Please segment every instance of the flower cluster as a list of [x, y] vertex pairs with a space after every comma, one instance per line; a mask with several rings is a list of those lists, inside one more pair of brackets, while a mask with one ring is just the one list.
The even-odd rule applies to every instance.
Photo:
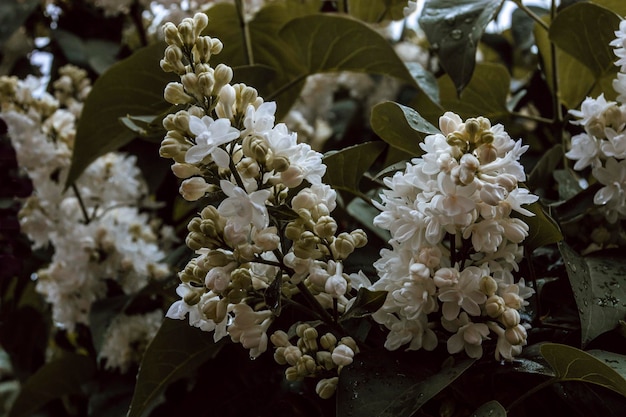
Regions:
[[526, 178], [519, 158], [527, 149], [521, 142], [512, 140], [500, 124], [493, 126], [485, 117], [474, 118], [463, 121], [458, 115], [448, 112], [439, 119], [441, 133], [427, 136], [421, 146], [425, 153], [406, 165], [406, 169], [384, 180], [387, 187], [377, 204], [381, 212], [375, 219], [374, 224], [391, 232], [391, 249], [383, 249], [379, 260], [375, 264], [380, 277], [372, 288], [388, 292], [385, 305], [372, 317], [390, 330], [384, 347], [393, 351], [408, 343], [408, 349], [434, 349], [439, 342], [435, 330], [444, 329], [453, 334], [447, 341], [448, 352], [455, 353], [465, 350], [469, 357], [477, 358], [483, 355], [483, 343], [492, 331], [497, 337], [496, 357], [509, 360], [521, 351], [527, 336], [525, 325], [521, 323], [520, 314], [533, 290], [525, 286], [523, 279], [514, 282], [513, 271], [517, 271], [523, 248], [521, 244], [527, 236], [529, 227], [520, 217], [511, 217], [514, 211], [525, 216], [533, 216], [523, 205], [536, 201], [537, 197], [517, 185]]
[[351, 285], [349, 276], [343, 272], [343, 262], [355, 249], [366, 245], [367, 239], [363, 230], [341, 231], [331, 212], [336, 208], [336, 192], [321, 181], [326, 169], [321, 155], [307, 144], [298, 142], [296, 134], [289, 131], [284, 123], [275, 123], [276, 103], [264, 101], [254, 88], [241, 84], [231, 84], [233, 73], [231, 68], [223, 64], [212, 67], [209, 63], [211, 56], [222, 51], [220, 40], [200, 35], [208, 23], [206, 15], [200, 13], [183, 21], [177, 26], [169, 22], [163, 27], [167, 46], [161, 65], [162, 69], [180, 75], [180, 81], [168, 84], [164, 93], [166, 100], [185, 108], [164, 118], [163, 124], [167, 131], [160, 148], [161, 156], [173, 159], [172, 172], [181, 179], [180, 192], [184, 199], [200, 203], [200, 215], [189, 222], [186, 243], [196, 254], [179, 274], [181, 282], [177, 290], [180, 300], [173, 303], [166, 316], [176, 319], [188, 318], [190, 324], [206, 331], [214, 331], [215, 341], [227, 336], [249, 350], [250, 357], [255, 358], [267, 349], [269, 328], [280, 312], [282, 305], [302, 303], [316, 317], [333, 323], [349, 303]]
[[305, 322], [296, 327], [296, 334], [298, 339], [295, 345], [290, 342], [287, 333], [280, 330], [275, 332], [270, 339], [277, 348], [274, 354], [275, 361], [282, 365], [289, 365], [285, 373], [287, 381], [298, 381], [308, 377], [320, 378], [316, 386], [316, 392], [323, 399], [329, 398], [335, 393], [338, 382], [337, 374], [343, 367], [352, 364], [354, 355], [359, 352], [357, 345], [353, 338], [347, 336], [338, 341], [334, 333], [328, 332], [320, 336], [318, 330]]
[[[77, 324], [89, 325], [89, 314], [93, 303], [107, 296], [113, 287], [117, 293], [133, 294], [154, 279], [162, 279], [168, 275], [169, 267], [161, 261], [165, 256], [162, 236], [158, 224], [145, 212], [140, 211], [141, 201], [146, 196], [147, 188], [133, 157], [117, 153], [106, 154], [90, 165], [70, 189], [65, 190], [65, 184], [69, 170], [77, 123], [83, 103], [91, 88], [86, 72], [75, 67], [69, 66], [60, 69], [60, 78], [54, 82], [54, 96], [46, 93], [37, 98], [33, 93], [39, 85], [33, 77], [23, 81], [13, 77], [0, 77], [1, 117], [5, 121], [21, 169], [26, 172], [32, 182], [34, 191], [24, 202], [19, 215], [21, 230], [32, 240], [34, 249], [52, 247], [54, 251], [50, 264], [36, 273], [36, 289], [52, 306], [52, 318], [57, 326], [72, 331]], [[124, 369], [129, 365], [125, 359], [107, 355], [105, 351], [102, 356], [114, 366]]]
[[601, 210], [609, 223], [615, 223], [620, 219], [626, 218], [626, 103], [626, 46], [626, 21], [621, 21], [619, 30], [615, 32], [616, 38], [609, 44], [615, 47], [614, 51], [618, 59], [615, 64], [620, 66], [620, 71], [613, 83], [614, 90], [618, 93], [617, 101], [607, 101], [603, 94], [596, 98], [587, 97], [582, 104], [580, 110], [571, 110], [570, 113], [578, 119], [572, 123], [583, 126], [584, 132], [572, 137], [570, 150], [566, 153], [566, 157], [575, 161], [574, 169], [580, 171], [590, 167], [592, 176], [604, 186], [594, 195], [594, 204], [601, 206]]

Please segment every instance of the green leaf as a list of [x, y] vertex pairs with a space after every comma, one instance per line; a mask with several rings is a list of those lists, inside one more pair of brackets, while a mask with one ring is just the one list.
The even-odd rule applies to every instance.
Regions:
[[[569, 109], [579, 108], [582, 101], [588, 96], [597, 97], [603, 92], [607, 100], [614, 100], [617, 94], [611, 86], [619, 67], [607, 68], [607, 72], [598, 78], [593, 75], [592, 71], [571, 55], [557, 47], [556, 52], [556, 59], [558, 71], [559, 95], [562, 104]], [[534, 33], [537, 47], [541, 56], [546, 80], [551, 90], [553, 90], [553, 67], [549, 34], [537, 24]], [[543, 20], [549, 23], [549, 17], [545, 16]]]
[[388, 407], [386, 407], [380, 415], [380, 417], [410, 417], [426, 403], [430, 399], [440, 392], [455, 380], [475, 363], [475, 359], [466, 359], [457, 363], [450, 367], [444, 369], [422, 381], [415, 384], [410, 387], [395, 398]]
[[507, 415], [506, 410], [498, 401], [494, 400], [486, 403], [481, 406], [475, 411], [470, 415], [473, 417], [506, 417]]
[[225, 343], [213, 341], [213, 335], [191, 326], [184, 320], [174, 320], [166, 318], [157, 334], [146, 350], [137, 377], [137, 382], [128, 417], [135, 417], [144, 416], [157, 404], [162, 393], [167, 386], [173, 382], [190, 375], [201, 365], [210, 359], [214, 358]]
[[532, 253], [536, 248], [561, 241], [563, 238], [559, 225], [549, 214], [544, 211], [542, 204], [538, 201], [524, 207], [536, 215], [531, 217], [520, 215], [514, 212], [514, 216], [518, 217], [524, 221], [529, 227], [529, 234], [524, 241], [524, 245], [528, 252], [526, 253]]
[[60, 29], [52, 31], [53, 37], [70, 63], [83, 67], [91, 67], [96, 73], [101, 74], [116, 62], [116, 57], [119, 51], [120, 47], [118, 43], [102, 39], [90, 39], [84, 40], [71, 32]]
[[335, 189], [347, 191], [356, 195], [362, 194], [359, 190], [359, 183], [363, 175], [372, 165], [384, 149], [386, 145], [382, 142], [376, 141], [374, 142], [368, 142], [345, 148], [339, 151], [330, 152], [325, 155], [323, 160], [327, 167], [327, 170], [323, 180], [326, 184], [330, 185]]
[[614, 31], [619, 27], [620, 19], [618, 15], [602, 7], [589, 3], [580, 2], [566, 8], [559, 13], [550, 26], [549, 39], [561, 49], [569, 54], [592, 71], [593, 76], [597, 79], [609, 73], [616, 73], [617, 69], [614, 63], [616, 59], [613, 49], [609, 44], [615, 37]]
[[541, 354], [553, 368], [559, 381], [575, 381], [592, 383], [612, 390], [626, 397], [626, 379], [622, 375], [606, 364], [604, 360], [601, 360], [588, 353], [567, 345], [551, 343], [546, 343], [541, 346]]
[[319, 14], [301, 17], [289, 21], [280, 32], [280, 36], [288, 41], [295, 54], [294, 58], [299, 62], [303, 63], [309, 74], [322, 72], [343, 71], [353, 71], [392, 76], [418, 88], [418, 86], [405, 65], [397, 55], [388, 41], [368, 25], [347, 17], [336, 15]]
[[618, 326], [619, 320], [623, 320], [626, 315], [626, 287], [623, 283], [623, 279], [626, 274], [626, 263], [623, 258], [623, 254], [607, 251], [588, 256], [581, 256], [565, 243], [561, 241], [559, 248], [564, 260], [570, 283], [575, 299], [581, 323], [581, 343], [583, 347], [602, 333], [614, 329]]
[[439, 103], [440, 99], [439, 94], [439, 88], [437, 80], [433, 73], [429, 71], [420, 64], [413, 62], [407, 62], [406, 66], [420, 88], [433, 103]]
[[362, 287], [358, 291], [356, 299], [348, 311], [344, 313], [341, 319], [343, 321], [354, 318], [363, 318], [377, 311], [384, 303], [387, 295], [387, 291], [371, 291]]
[[438, 55], [441, 65], [454, 84], [456, 92], [460, 94], [470, 81], [474, 70], [477, 46], [487, 25], [496, 15], [504, 0], [426, 0], [419, 21], [420, 26], [424, 31], [433, 49]]
[[418, 112], [411, 108], [391, 101], [387, 101], [374, 106], [371, 115], [371, 124], [372, 128], [377, 135], [391, 146], [402, 150], [416, 157], [422, 154], [423, 152], [419, 145], [427, 135], [439, 133], [441, 132], [421, 116]]
[[389, 231], [379, 228], [373, 224], [373, 220], [380, 212], [380, 211], [360, 198], [355, 198], [347, 205], [347, 211], [352, 217], [358, 221], [369, 231], [375, 234], [385, 242], [388, 242], [391, 238]]
[[554, 213], [554, 217], [562, 224], [568, 223], [580, 219], [586, 214], [597, 208], [593, 201], [594, 196], [603, 185], [600, 183], [595, 183], [568, 199], [552, 206], [552, 213]]
[[424, 118], [432, 123], [436, 123], [440, 116], [446, 111], [452, 111], [464, 119], [481, 116], [488, 118], [493, 121], [507, 117], [509, 113], [507, 102], [510, 85], [510, 75], [503, 65], [488, 63], [478, 63], [475, 68], [472, 78], [463, 91], [460, 98], [458, 97], [453, 83], [448, 75], [441, 76], [438, 81], [440, 100], [440, 105], [435, 104], [425, 96], [421, 95], [410, 105], [414, 108], [420, 109], [420, 113]]
[[559, 198], [564, 200], [568, 200], [574, 197], [582, 191], [581, 187], [578, 180], [574, 174], [573, 170], [568, 168], [560, 170], [554, 170], [553, 175], [558, 185], [558, 192]]
[[13, 34], [26, 20], [36, 7], [40, 4], [40, 0], [3, 0], [0, 4], [0, 49], [2, 49], [5, 43]]
[[342, 370], [337, 391], [337, 417], [356, 416], [382, 416], [405, 417], [413, 415], [419, 408], [449, 385], [475, 362], [472, 358], [461, 361], [452, 366], [441, 369], [433, 358], [433, 352], [417, 351], [408, 352], [390, 351], [383, 349], [364, 351], [357, 356], [352, 364]]
[[96, 81], [86, 101], [78, 125], [72, 161], [66, 185], [73, 183], [88, 165], [100, 156], [117, 149], [134, 139], [135, 133], [127, 129], [119, 119], [131, 115], [150, 115], [159, 114], [170, 105], [163, 99], [163, 92], [167, 83], [175, 79], [173, 75], [164, 73], [158, 66], [166, 45], [160, 42], [138, 50], [130, 57], [115, 64], [100, 77]]
[[553, 173], [563, 160], [563, 146], [559, 144], [554, 146], [544, 153], [534, 167], [528, 176], [526, 183], [530, 189], [535, 190], [538, 188], [545, 188], [550, 183]]
[[348, 13], [358, 19], [366, 22], [375, 23], [381, 22], [387, 20], [399, 20], [404, 18], [403, 10], [407, 5], [407, 1], [399, 0], [347, 0], [348, 4]]
[[607, 8], [615, 13], [620, 16], [626, 16], [626, 3], [622, 0], [591, 0], [591, 3]]
[[10, 417], [24, 417], [29, 416], [50, 401], [66, 395], [81, 394], [86, 383], [90, 382], [95, 373], [96, 367], [93, 359], [87, 356], [71, 353], [66, 353], [60, 358], [52, 361], [44, 365], [24, 383], [20, 392], [14, 402], [8, 415]]

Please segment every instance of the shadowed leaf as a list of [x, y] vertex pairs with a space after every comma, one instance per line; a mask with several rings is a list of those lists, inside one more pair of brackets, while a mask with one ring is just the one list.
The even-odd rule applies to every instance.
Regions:
[[322, 181], [327, 184], [338, 190], [344, 190], [352, 193], [356, 195], [361, 195], [359, 188], [359, 183], [363, 175], [371, 166], [384, 149], [386, 145], [382, 142], [368, 142], [361, 144], [352, 146], [339, 151], [329, 152], [324, 156], [323, 160], [327, 167], [327, 171]]

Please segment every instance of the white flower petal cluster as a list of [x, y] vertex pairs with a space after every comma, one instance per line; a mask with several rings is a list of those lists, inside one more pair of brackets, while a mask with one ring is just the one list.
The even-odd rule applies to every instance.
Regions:
[[[276, 103], [263, 101], [254, 88], [241, 84], [231, 84], [233, 69], [221, 64], [212, 69], [208, 60], [222, 49], [221, 41], [200, 34], [208, 22], [205, 14], [197, 14], [192, 18], [184, 19], [180, 25], [165, 24], [164, 31], [168, 45], [161, 63], [161, 69], [179, 74], [182, 83], [171, 83], [165, 92], [166, 99], [187, 104], [186, 109], [167, 116], [163, 121], [167, 133], [161, 144], [160, 155], [175, 160], [171, 170], [182, 180], [180, 191], [186, 200], [199, 200], [206, 196], [214, 197], [188, 225], [187, 244], [196, 254], [179, 274], [181, 282], [177, 289], [180, 299], [172, 304], [166, 315], [174, 319], [188, 319], [190, 325], [213, 332], [215, 341], [227, 336], [248, 350], [253, 359], [268, 348], [267, 331], [274, 321], [283, 303], [309, 303], [317, 306], [317, 313], [332, 318], [330, 313], [343, 314], [351, 301], [351, 278], [344, 270], [343, 261], [356, 249], [364, 246], [368, 240], [362, 230], [338, 233], [338, 226], [331, 214], [336, 206], [336, 192], [321, 180], [327, 170], [320, 154], [304, 143], [282, 123], [276, 123]], [[351, 357], [347, 348], [342, 348], [335, 355], [335, 368], [347, 363]], [[316, 366], [312, 357], [304, 367]], [[360, 285], [364, 279], [354, 278]]]
[[596, 98], [587, 97], [583, 102], [580, 110], [571, 110], [570, 114], [578, 119], [571, 123], [583, 126], [584, 132], [572, 137], [570, 148], [565, 156], [575, 161], [574, 169], [580, 171], [590, 167], [592, 176], [598, 180], [603, 186], [595, 195], [594, 202], [600, 209], [609, 223], [615, 223], [619, 220], [626, 218], [626, 210], [623, 206], [626, 202], [626, 179], [623, 162], [626, 158], [626, 103], [626, 56], [626, 21], [620, 21], [619, 30], [615, 31], [616, 39], [610, 42], [618, 59], [615, 63], [621, 69], [613, 83], [613, 88], [618, 94], [616, 102], [606, 100], [603, 94]]
[[[54, 251], [50, 263], [36, 273], [36, 290], [52, 305], [52, 319], [57, 326], [71, 330], [78, 324], [89, 324], [89, 315], [93, 302], [107, 297], [108, 288], [113, 285], [126, 294], [134, 294], [154, 279], [164, 279], [169, 273], [169, 267], [162, 262], [167, 246], [166, 229], [160, 231], [149, 214], [141, 209], [147, 186], [136, 164], [136, 158], [119, 153], [109, 153], [99, 158], [88, 167], [71, 188], [65, 189], [80, 109], [91, 88], [85, 72], [69, 65], [60, 70], [61, 78], [54, 83], [56, 99], [51, 95], [33, 96], [33, 80], [20, 81], [14, 78], [0, 77], [2, 104], [0, 116], [6, 123], [21, 169], [27, 173], [33, 184], [33, 194], [26, 199], [19, 214], [21, 229], [31, 240], [34, 248], [52, 247]], [[117, 318], [101, 354], [108, 366], [127, 370], [131, 361], [140, 357], [137, 347], [146, 345], [160, 323], [164, 313], [158, 311], [141, 318]]]
[[[492, 322], [504, 330], [510, 327], [501, 318], [509, 309], [518, 310], [523, 308], [533, 291], [523, 286], [523, 280], [514, 285], [513, 274], [521, 257], [523, 240], [528, 236], [529, 226], [519, 217], [511, 217], [513, 210], [524, 216], [533, 216], [524, 206], [539, 199], [518, 185], [526, 177], [519, 159], [528, 147], [509, 137], [501, 125], [492, 126], [488, 120], [481, 117], [464, 121], [456, 114], [449, 112], [440, 117], [441, 133], [428, 136], [421, 145], [425, 154], [407, 163], [405, 169], [384, 180], [386, 187], [377, 206], [382, 211], [374, 220], [374, 224], [391, 232], [390, 249], [382, 249], [380, 259], [374, 264], [381, 279], [372, 285], [372, 289], [389, 291], [384, 306], [372, 317], [389, 330], [386, 347], [392, 350], [408, 344], [408, 349], [434, 349], [438, 341], [433, 330], [440, 326], [433, 319], [440, 315], [442, 328], [455, 334], [448, 339], [448, 350], [453, 353], [465, 350], [470, 357], [481, 357], [482, 341], [488, 338], [489, 328], [485, 323]], [[488, 302], [499, 303], [500, 308], [487, 310]], [[511, 354], [501, 356], [511, 360]], [[524, 338], [517, 345], [526, 344]]]

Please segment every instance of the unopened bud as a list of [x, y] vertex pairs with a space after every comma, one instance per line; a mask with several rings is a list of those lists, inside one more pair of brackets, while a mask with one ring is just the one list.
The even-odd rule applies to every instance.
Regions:
[[317, 368], [317, 364], [315, 360], [312, 356], [305, 354], [298, 360], [296, 367], [299, 375], [303, 377], [310, 376], [315, 374]]
[[185, 179], [190, 177], [194, 175], [199, 175], [200, 171], [198, 167], [185, 163], [174, 163], [171, 167], [172, 171], [177, 178]]
[[204, 196], [207, 191], [211, 189], [211, 185], [207, 183], [202, 177], [193, 177], [187, 179], [182, 182], [179, 191], [181, 195], [185, 200], [190, 201], [196, 201]]
[[208, 18], [206, 14], [202, 13], [196, 13], [193, 18], [194, 36], [196, 37], [200, 35], [203, 30], [207, 27], [208, 23]]
[[323, 379], [317, 383], [316, 388], [316, 392], [321, 399], [327, 399], [331, 398], [334, 394], [337, 388], [338, 382], [338, 377], [331, 378]]
[[304, 341], [306, 347], [309, 352], [313, 352], [318, 350], [318, 346], [317, 341], [318, 333], [316, 329], [312, 327], [305, 329], [302, 337]]
[[527, 335], [526, 329], [520, 324], [516, 326], [505, 330], [505, 336], [507, 341], [512, 345], [522, 345], [526, 343]]
[[498, 288], [498, 285], [496, 281], [490, 276], [483, 276], [480, 281], [479, 283], [479, 287], [482, 292], [486, 295], [489, 296], [493, 296], [496, 292]]
[[329, 370], [336, 368], [336, 364], [333, 362], [332, 355], [330, 352], [326, 351], [319, 351], [317, 352], [316, 353], [316, 359], [317, 363], [323, 367], [324, 369]]
[[167, 84], [164, 93], [164, 97], [166, 101], [172, 104], [185, 104], [193, 102], [193, 98], [185, 92], [183, 85], [180, 83], [175, 82], [171, 82]]
[[182, 40], [179, 35], [179, 31], [172, 22], [166, 22], [163, 27], [164, 37], [167, 44], [170, 45], [182, 46]]
[[518, 311], [514, 309], [508, 308], [502, 313], [501, 319], [502, 323], [506, 326], [504, 327], [511, 328], [516, 326], [521, 323], [520, 322], [520, 315]]
[[330, 216], [323, 216], [318, 219], [315, 225], [314, 229], [316, 234], [321, 238], [328, 239], [333, 236], [337, 230], [337, 224], [335, 220]]
[[179, 34], [184, 46], [191, 48], [195, 42], [194, 43], [195, 39], [193, 27], [193, 20], [190, 18], [185, 18], [178, 26], [178, 30]]
[[353, 362], [354, 352], [350, 347], [345, 344], [339, 344], [332, 352], [332, 359], [334, 363], [338, 366], [348, 366]]
[[233, 77], [233, 72], [232, 68], [224, 64], [218, 64], [214, 71], [215, 85], [214, 83], [213, 95], [220, 93], [223, 87], [231, 82]]
[[320, 344], [322, 348], [330, 351], [331, 350], [336, 346], [337, 340], [337, 339], [334, 334], [330, 333], [325, 333], [327, 334], [322, 335], [320, 339]]
[[270, 341], [275, 345], [273, 346], [282, 347], [286, 347], [291, 346], [287, 333], [281, 330], [278, 330], [273, 333], [270, 337]]
[[505, 305], [504, 301], [500, 296], [496, 295], [491, 295], [487, 300], [485, 304], [485, 308], [487, 315], [493, 318], [497, 318], [501, 316], [505, 309]]

